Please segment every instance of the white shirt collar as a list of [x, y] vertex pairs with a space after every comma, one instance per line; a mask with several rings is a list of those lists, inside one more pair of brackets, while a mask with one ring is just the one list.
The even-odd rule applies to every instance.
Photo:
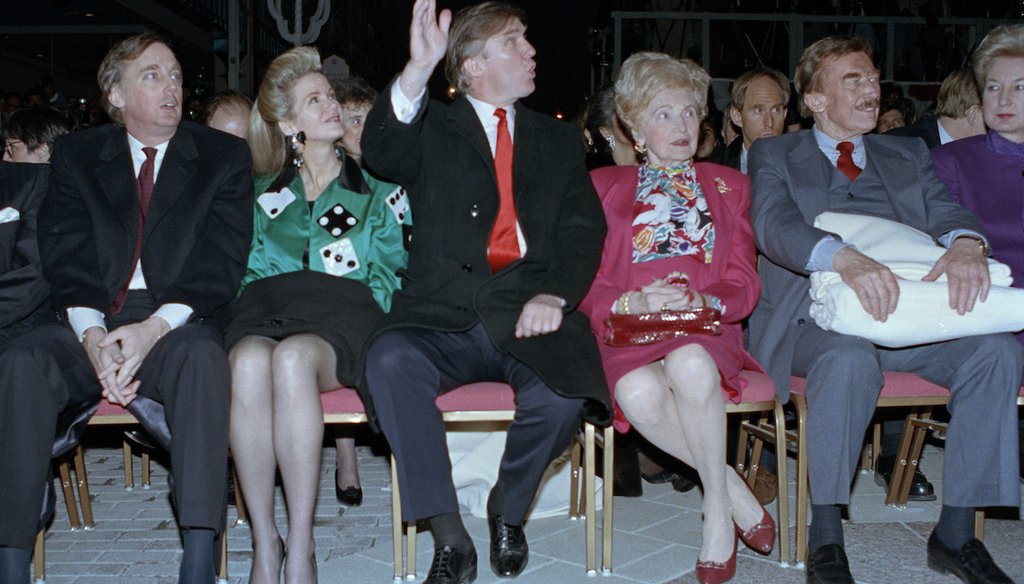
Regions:
[[936, 119], [936, 123], [940, 140], [940, 144], [946, 144], [955, 140], [946, 130], [939, 119]]
[[[135, 174], [137, 178], [142, 165], [146, 160], [146, 155], [142, 150], [145, 146], [144, 144], [129, 133], [127, 135], [133, 163]], [[157, 153], [154, 162], [154, 182], [157, 177], [169, 144], [169, 140], [155, 146]]]
[[[485, 131], [493, 155], [495, 153], [498, 119], [494, 114], [497, 107], [488, 103], [475, 98], [467, 94], [466, 98], [472, 106]], [[506, 119], [511, 138], [514, 144], [515, 128], [515, 107], [512, 105], [503, 108], [506, 112]]]

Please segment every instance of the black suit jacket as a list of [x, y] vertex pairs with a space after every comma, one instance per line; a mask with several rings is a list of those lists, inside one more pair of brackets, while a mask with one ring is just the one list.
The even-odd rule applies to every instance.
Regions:
[[938, 128], [938, 122], [935, 116], [928, 115], [923, 116], [912, 125], [890, 130], [887, 134], [895, 136], [914, 137], [920, 138], [924, 140], [929, 150], [941, 145], [941, 140]]
[[[429, 100], [409, 125], [395, 118], [388, 90], [383, 92], [367, 118], [363, 136], [364, 159], [370, 168], [407, 189], [415, 222], [409, 262], [384, 327], [415, 326], [454, 331], [466, 330], [481, 321], [495, 346], [529, 365], [560, 395], [590, 398], [585, 415], [598, 422], [610, 421], [610, 402], [596, 347], [586, 318], [575, 309], [589, 289], [599, 263], [605, 232], [604, 216], [586, 170], [582, 145], [574, 128], [516, 104], [513, 182], [517, 217], [528, 247], [525, 256], [492, 275], [485, 253], [499, 203], [493, 159], [484, 130], [469, 101], [461, 97], [450, 106]], [[562, 327], [554, 333], [525, 339], [514, 338], [514, 329], [524, 304], [540, 292], [556, 295], [567, 300]]]
[[4, 162], [0, 164], [0, 216], [8, 217], [0, 223], [0, 351], [10, 338], [4, 333], [19, 334], [28, 331], [36, 317], [40, 312], [49, 291], [43, 276], [37, 241], [37, 217], [39, 208], [46, 192], [49, 167], [41, 164], [19, 164]]
[[[250, 154], [243, 140], [191, 122], [182, 122], [170, 141], [158, 173], [144, 229], [141, 259], [147, 288], [155, 306], [170, 303], [186, 304], [194, 310], [193, 318], [208, 319], [233, 299], [242, 275], [252, 235], [253, 189]], [[131, 275], [138, 218], [136, 179], [125, 128], [109, 125], [61, 136], [54, 146], [49, 192], [40, 215], [40, 248], [46, 277], [51, 285], [53, 306], [61, 312], [72, 306], [91, 307], [108, 315], [113, 299]]]

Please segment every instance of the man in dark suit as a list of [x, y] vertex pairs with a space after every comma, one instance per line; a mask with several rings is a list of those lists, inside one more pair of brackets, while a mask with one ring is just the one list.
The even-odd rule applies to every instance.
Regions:
[[950, 73], [943, 82], [939, 90], [934, 115], [924, 115], [911, 125], [891, 130], [889, 135], [917, 137], [924, 140], [929, 150], [941, 145], [958, 139], [985, 133], [986, 129], [982, 113], [978, 88], [972, 70], [968, 68], [961, 68]]
[[0, 357], [0, 392], [5, 423], [0, 428], [0, 493], [0, 567], [13, 583], [27, 580], [29, 554], [36, 531], [58, 416], [69, 410], [104, 398], [129, 407], [137, 416], [156, 408], [174, 436], [170, 449], [174, 485], [171, 494], [185, 545], [179, 581], [209, 583], [215, 578], [215, 536], [224, 526], [229, 386], [229, 369], [220, 334], [210, 320], [231, 301], [238, 287], [251, 237], [252, 191], [249, 151], [242, 140], [182, 120], [181, 68], [167, 44], [157, 35], [143, 34], [121, 41], [106, 56], [97, 74], [108, 111], [117, 123], [60, 137], [55, 145], [49, 190], [39, 215], [39, 249], [59, 323], [47, 324], [13, 341]]
[[728, 110], [731, 122], [741, 130], [741, 136], [730, 143], [727, 147], [721, 163], [745, 173], [749, 172], [747, 162], [749, 149], [754, 142], [761, 138], [780, 135], [784, 132], [790, 94], [788, 81], [782, 73], [770, 68], [757, 68], [744, 73], [734, 81], [731, 93], [731, 106]]
[[[384, 327], [367, 350], [365, 384], [381, 426], [396, 456], [405, 521], [429, 519], [435, 542], [435, 556], [428, 583], [472, 582], [476, 574], [476, 552], [459, 516], [441, 417], [433, 401], [439, 394], [471, 381], [507, 381], [516, 391], [517, 416], [510, 428], [497, 482], [488, 501], [492, 569], [501, 576], [517, 576], [526, 565], [528, 552], [522, 524], [546, 466], [565, 449], [582, 416], [601, 422], [609, 422], [609, 399], [594, 341], [585, 318], [576, 309], [597, 270], [605, 230], [603, 215], [585, 168], [582, 148], [573, 129], [516, 103], [534, 91], [534, 49], [526, 39], [522, 13], [511, 5], [490, 2], [466, 9], [453, 20], [447, 9], [436, 17], [434, 0], [418, 0], [413, 9], [410, 62], [370, 112], [363, 134], [364, 160], [370, 168], [407, 188], [416, 220], [408, 267]], [[447, 77], [463, 96], [449, 106], [425, 99], [426, 83], [447, 49]]]
[[1010, 582], [971, 532], [975, 507], [1020, 504], [1016, 452], [1016, 395], [1020, 384], [1021, 348], [1010, 334], [981, 336], [903, 349], [881, 349], [866, 340], [820, 329], [809, 316], [809, 273], [820, 270], [836, 271], [856, 293], [865, 312], [883, 322], [899, 302], [899, 285], [891, 271], [829, 233], [813, 227], [814, 218], [823, 211], [869, 214], [895, 220], [928, 233], [948, 249], [925, 279], [948, 276], [950, 306], [963, 315], [986, 298], [989, 282], [985, 240], [976, 217], [953, 201], [935, 174], [926, 149], [919, 140], [869, 134], [877, 121], [880, 87], [868, 44], [862, 40], [831, 36], [808, 46], [797, 67], [796, 86], [802, 97], [802, 106], [815, 120], [814, 129], [757, 141], [751, 149], [752, 220], [762, 257], [759, 268], [763, 286], [760, 301], [750, 320], [751, 351], [774, 378], [781, 398], [787, 400], [790, 374], [807, 379], [809, 480], [813, 511], [807, 567], [807, 582], [852, 583], [843, 540], [839, 506], [848, 504], [861, 446], [882, 385], [882, 370], [913, 372], [949, 389], [951, 418], [946, 442], [944, 503], [939, 521], [927, 544], [927, 559], [933, 570], [953, 573], [968, 582]]
[[45, 312], [43, 305], [48, 293], [48, 288], [43, 277], [36, 236], [38, 211], [47, 188], [48, 166], [40, 164], [17, 164], [3, 161], [0, 165], [0, 352], [15, 338], [29, 332]]

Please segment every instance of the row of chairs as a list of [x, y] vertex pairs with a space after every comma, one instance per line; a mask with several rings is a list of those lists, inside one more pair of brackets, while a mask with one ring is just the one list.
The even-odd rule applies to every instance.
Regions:
[[[742, 371], [744, 386], [742, 403], [726, 405], [727, 414], [741, 416], [736, 465], [751, 486], [756, 482], [760, 455], [766, 444], [795, 453], [797, 461], [795, 558], [790, 557], [787, 465], [778, 464], [777, 518], [780, 562], [786, 565], [792, 558], [799, 564], [806, 560], [808, 490], [805, 422], [807, 409], [803, 378], [791, 378], [791, 395], [797, 415], [795, 430], [786, 430], [782, 406], [777, 400], [771, 379], [759, 372]], [[905, 430], [885, 504], [897, 507], [906, 506], [911, 480], [921, 453], [925, 432], [944, 428], [944, 424], [931, 416], [934, 407], [946, 405], [949, 391], [910, 373], [888, 373], [877, 406], [909, 408]], [[597, 573], [597, 525], [596, 451], [603, 450], [603, 476], [612, 477], [614, 430], [585, 423], [572, 446], [572, 472], [569, 517], [585, 521], [586, 572]], [[439, 397], [437, 403], [447, 423], [482, 422], [505, 424], [512, 421], [514, 414], [514, 394], [508, 385], [488, 382], [466, 385]], [[68, 460], [58, 466], [72, 530], [84, 525], [87, 530], [94, 524], [82, 448], [78, 446], [71, 457], [76, 479], [72, 481]], [[403, 525], [395, 461], [391, 460], [394, 573], [395, 579], [414, 579], [416, 572], [416, 524]], [[358, 424], [367, 422], [364, 406], [355, 390], [343, 388], [321, 395], [325, 424]], [[601, 551], [600, 570], [612, 572], [612, 538], [613, 508], [612, 489], [609, 483], [602, 491]], [[136, 424], [134, 417], [120, 407], [104, 402], [89, 424]], [[42, 531], [37, 538], [35, 554], [35, 578], [40, 581], [45, 573]], [[135, 485], [129, 443], [124, 444], [126, 488]], [[865, 456], [863, 466], [872, 469], [878, 452], [879, 431], [876, 425], [870, 455]], [[245, 519], [244, 499], [236, 481], [236, 498], [240, 521]], [[226, 538], [222, 538], [221, 579], [227, 579]], [[143, 452], [143, 484], [148, 484], [149, 453]], [[76, 485], [82, 508], [82, 521], [78, 520], [74, 492]], [[978, 513], [975, 533], [981, 538], [983, 514]], [[752, 440], [753, 448], [748, 460], [747, 447]], [[1024, 389], [1017, 403], [1024, 406]]]

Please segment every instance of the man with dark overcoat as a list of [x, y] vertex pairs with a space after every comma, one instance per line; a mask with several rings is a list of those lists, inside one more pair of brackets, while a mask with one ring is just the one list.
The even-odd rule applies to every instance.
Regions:
[[[509, 428], [498, 479], [488, 500], [491, 568], [500, 576], [517, 576], [527, 564], [528, 550], [522, 523], [547, 465], [566, 448], [582, 417], [602, 423], [610, 421], [609, 395], [586, 318], [576, 310], [597, 269], [605, 232], [603, 214], [585, 168], [583, 152], [574, 128], [525, 108], [518, 101], [534, 92], [535, 51], [526, 39], [523, 13], [509, 4], [489, 2], [463, 10], [453, 19], [447, 9], [436, 15], [434, 0], [418, 0], [413, 8], [410, 61], [369, 113], [363, 136], [364, 161], [373, 170], [407, 188], [416, 226], [412, 235], [409, 264], [385, 325], [368, 348], [364, 385], [380, 426], [395, 453], [405, 521], [429, 520], [436, 545], [428, 584], [472, 582], [476, 575], [476, 553], [459, 515], [441, 416], [433, 401], [439, 394], [474, 381], [507, 381], [516, 392], [516, 418]], [[449, 105], [426, 99], [426, 84], [435, 66], [447, 53], [446, 76], [461, 96]]]
[[127, 38], [113, 47], [99, 67], [98, 79], [108, 112], [117, 123], [61, 136], [54, 146], [48, 192], [39, 214], [39, 250], [57, 322], [46, 324], [12, 342], [0, 357], [0, 493], [0, 581], [26, 583], [30, 551], [36, 534], [57, 422], [68, 411], [89, 407], [104, 398], [129, 408], [138, 418], [155, 411], [170, 430], [171, 491], [184, 546], [179, 582], [212, 584], [215, 577], [216, 538], [225, 523], [229, 366], [214, 319], [235, 297], [252, 234], [252, 186], [249, 151], [242, 140], [182, 119], [182, 68], [166, 42], [154, 34]]

